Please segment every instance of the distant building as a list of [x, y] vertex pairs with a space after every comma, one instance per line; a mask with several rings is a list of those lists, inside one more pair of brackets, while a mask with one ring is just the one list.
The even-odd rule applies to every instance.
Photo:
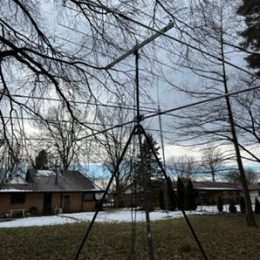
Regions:
[[[121, 204], [126, 207], [139, 207], [144, 208], [145, 204], [145, 187], [139, 182], [140, 183], [134, 182], [133, 182], [128, 185], [122, 189], [121, 194]], [[149, 209], [161, 208], [164, 206], [161, 204], [165, 203], [166, 190], [167, 188], [165, 180], [161, 178], [151, 178], [149, 185], [150, 193], [149, 191], [150, 197]], [[116, 192], [115, 192], [111, 195], [113, 195], [113, 199], [115, 202], [117, 194]]]
[[[240, 196], [243, 196], [243, 190], [240, 184], [224, 182], [212, 182], [206, 181], [208, 182], [198, 181], [192, 181], [194, 192], [195, 197], [196, 195], [196, 200], [198, 205], [211, 205], [217, 203], [218, 197], [222, 198], [224, 203], [228, 204], [232, 198], [236, 203], [239, 203]], [[260, 184], [250, 184], [248, 185], [251, 201], [253, 205], [255, 202], [255, 198], [260, 198]], [[172, 183], [174, 190], [178, 189], [177, 188], [177, 182]], [[188, 181], [187, 178], [181, 180], [186, 185]]]
[[78, 171], [67, 171], [62, 174], [49, 170], [29, 170], [26, 175], [25, 179], [19, 176], [15, 176], [9, 183], [4, 184], [0, 184], [0, 213], [10, 212], [10, 210], [22, 209], [33, 214], [52, 214], [55, 212], [71, 212], [92, 211], [99, 207], [100, 207], [100, 200], [104, 192], [88, 178]]

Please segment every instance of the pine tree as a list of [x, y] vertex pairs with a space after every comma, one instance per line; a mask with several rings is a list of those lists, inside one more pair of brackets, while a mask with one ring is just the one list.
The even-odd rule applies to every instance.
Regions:
[[[152, 182], [151, 178], [155, 178], [160, 181], [160, 180], [163, 175], [160, 169], [160, 167], [153, 152], [153, 150], [158, 158], [159, 158], [159, 147], [157, 146], [157, 142], [153, 139], [152, 135], [147, 135], [148, 139], [144, 138], [140, 148], [140, 153], [139, 153], [137, 162], [135, 168], [136, 170], [135, 181], [141, 186], [145, 189], [147, 189], [149, 198], [144, 199], [145, 202], [146, 200], [146, 207], [150, 210], [154, 209], [153, 208], [152, 201], [152, 197], [158, 196], [158, 187], [153, 188]], [[153, 180], [154, 184], [156, 180]]]
[[163, 176], [158, 163], [154, 155], [152, 150], [153, 149], [159, 159], [159, 151], [160, 147], [158, 147], [158, 145], [156, 141], [153, 137], [152, 135], [148, 134], [148, 139], [145, 138], [143, 142], [142, 141], [142, 145], [141, 150], [142, 148], [142, 154], [143, 158], [141, 158], [141, 157], [141, 152], [138, 157], [139, 161], [139, 168], [141, 163], [141, 159], [143, 160], [143, 170], [148, 176], [152, 177], [159, 178]]
[[218, 197], [217, 206], [219, 212], [222, 212], [223, 210], [223, 201], [221, 197]]
[[260, 28], [259, 24], [260, 18], [260, 1], [258, 0], [243, 0], [243, 2], [240, 6], [237, 11], [238, 14], [243, 16], [245, 17], [245, 21], [247, 28], [239, 34], [244, 37], [244, 41], [242, 44], [242, 46], [250, 50], [255, 53], [250, 54], [246, 59], [250, 67], [251, 67], [257, 70], [257, 75], [260, 75]]
[[196, 210], [197, 207], [195, 199], [195, 195], [193, 187], [191, 180], [189, 180], [185, 190], [185, 209], [188, 210]]
[[174, 190], [173, 190], [171, 185], [171, 181], [170, 177], [167, 177], [167, 190], [168, 200], [167, 198], [168, 202], [168, 210], [172, 210], [172, 211], [176, 210], [176, 199], [174, 194]]
[[47, 150], [42, 149], [44, 150], [41, 150], [35, 159], [35, 167], [33, 167], [37, 170], [43, 170], [49, 168], [47, 167], [48, 163], [48, 155], [46, 151]]
[[241, 213], [245, 213], [245, 201], [243, 196], [241, 196], [240, 199], [240, 209]]
[[180, 177], [178, 177], [177, 182], [177, 206], [179, 210], [184, 210], [185, 194], [185, 187], [183, 183], [182, 182]]

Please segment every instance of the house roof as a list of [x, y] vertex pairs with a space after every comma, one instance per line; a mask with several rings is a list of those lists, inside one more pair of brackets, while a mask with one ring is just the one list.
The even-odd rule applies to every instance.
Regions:
[[237, 185], [232, 183], [220, 182], [192, 182], [193, 186], [194, 189], [201, 190], [240, 190], [240, 186]]
[[16, 175], [7, 183], [12, 184], [27, 184], [27, 181], [25, 179], [18, 175]]
[[[199, 190], [204, 191], [208, 190], [217, 191], [240, 191], [244, 190], [240, 184], [223, 182], [202, 182], [192, 181], [193, 186], [194, 190]], [[260, 191], [260, 184], [248, 184], [248, 189], [251, 191]], [[177, 183], [173, 181], [172, 185], [175, 190], [177, 187]]]
[[67, 171], [62, 174], [52, 171], [48, 170], [28, 170], [26, 178], [27, 183], [19, 184], [15, 184], [11, 183], [5, 184], [0, 185], [0, 192], [68, 192], [89, 191], [101, 191], [99, 187], [98, 187], [88, 178], [78, 171]]

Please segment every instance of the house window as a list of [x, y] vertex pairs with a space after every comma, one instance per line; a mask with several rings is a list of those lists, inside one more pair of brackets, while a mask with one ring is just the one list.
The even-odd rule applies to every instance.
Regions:
[[11, 196], [11, 204], [24, 204], [25, 202], [25, 193], [12, 193]]
[[83, 198], [84, 201], [90, 201], [95, 200], [94, 197], [94, 193], [84, 193]]

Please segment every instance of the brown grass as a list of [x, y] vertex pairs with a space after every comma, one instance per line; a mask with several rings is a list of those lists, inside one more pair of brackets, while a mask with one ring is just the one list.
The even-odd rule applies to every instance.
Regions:
[[[0, 253], [0, 259], [4, 260], [25, 259], [74, 259], [75, 255], [88, 224], [83, 223], [55, 226], [5, 229], [0, 229], [0, 234], [1, 238], [0, 243], [1, 248]], [[238, 260], [253, 259], [260, 259], [260, 228], [247, 228], [244, 217], [238, 214], [222, 214], [224, 215], [206, 216], [196, 216], [190, 217], [192, 223], [204, 248], [209, 259], [234, 259]], [[203, 259], [193, 238], [183, 218], [170, 220], [158, 221], [152, 222], [153, 242], [155, 259]], [[106, 223], [102, 224], [96, 222], [81, 254], [80, 259], [130, 259], [131, 251], [132, 225], [128, 223], [110, 224]], [[147, 251], [146, 228], [145, 223], [137, 223], [136, 228], [135, 251], [135, 259], [148, 259]], [[257, 217], [258, 226], [260, 226], [260, 218]]]

